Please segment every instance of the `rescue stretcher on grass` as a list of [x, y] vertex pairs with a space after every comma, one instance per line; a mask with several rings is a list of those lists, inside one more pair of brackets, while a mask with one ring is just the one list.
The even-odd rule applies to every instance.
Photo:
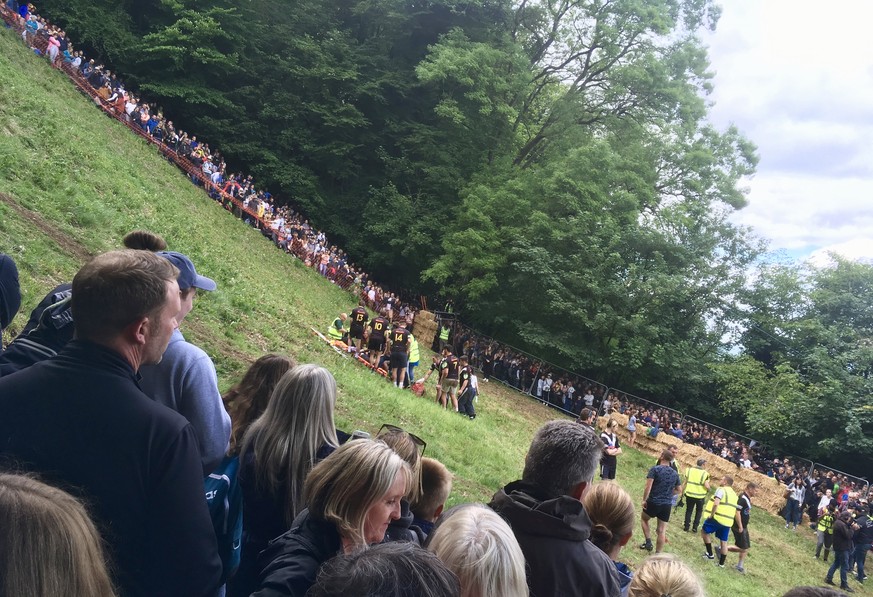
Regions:
[[[311, 327], [312, 332], [319, 338], [329, 345], [333, 350], [347, 358], [351, 357], [367, 368], [374, 371], [387, 379], [389, 376], [389, 372], [382, 368], [373, 366], [370, 362], [359, 355], [355, 352], [351, 351], [349, 345], [339, 340], [331, 340], [315, 327]], [[418, 381], [411, 384], [410, 388], [416, 396], [423, 396], [425, 388], [423, 383]]]

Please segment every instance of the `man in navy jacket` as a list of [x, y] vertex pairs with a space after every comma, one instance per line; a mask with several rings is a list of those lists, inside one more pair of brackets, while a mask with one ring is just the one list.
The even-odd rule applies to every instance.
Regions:
[[216, 594], [221, 572], [214, 534], [203, 493], [202, 474], [196, 436], [186, 418], [143, 395], [137, 384], [139, 365], [159, 362], [175, 327], [180, 305], [177, 269], [167, 260], [148, 251], [116, 251], [96, 257], [73, 278], [72, 308], [77, 335], [57, 356], [0, 379], [0, 458], [5, 466], [38, 473], [42, 478], [84, 499], [108, 545], [116, 581], [122, 595], [196, 597]]

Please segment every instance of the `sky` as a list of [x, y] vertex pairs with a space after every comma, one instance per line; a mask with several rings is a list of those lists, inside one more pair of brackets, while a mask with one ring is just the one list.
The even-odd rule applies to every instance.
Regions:
[[720, 0], [722, 12], [716, 32], [703, 36], [715, 76], [710, 120], [722, 129], [732, 123], [757, 145], [760, 159], [756, 175], [747, 181], [749, 205], [732, 216], [735, 223], [751, 226], [757, 235], [769, 240], [769, 249], [791, 259], [821, 263], [829, 250], [849, 258], [873, 261], [873, 42], [868, 31], [873, 20], [873, 0], [835, 0], [831, 3], [777, 0]]

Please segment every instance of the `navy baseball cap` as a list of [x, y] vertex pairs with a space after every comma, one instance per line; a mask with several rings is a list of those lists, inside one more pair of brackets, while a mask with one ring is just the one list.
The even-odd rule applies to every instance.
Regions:
[[180, 290], [185, 290], [192, 287], [208, 291], [212, 291], [216, 289], [217, 285], [213, 280], [197, 273], [193, 263], [186, 255], [172, 251], [161, 251], [156, 254], [167, 259], [179, 269], [178, 283]]

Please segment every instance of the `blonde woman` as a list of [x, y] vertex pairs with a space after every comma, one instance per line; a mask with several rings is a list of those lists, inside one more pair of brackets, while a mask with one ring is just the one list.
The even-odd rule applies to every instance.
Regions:
[[240, 482], [243, 492], [243, 543], [239, 570], [228, 583], [228, 596], [233, 597], [247, 597], [257, 586], [257, 557], [270, 541], [290, 529], [294, 520], [303, 508], [304, 481], [315, 464], [333, 452], [340, 444], [334, 424], [334, 411], [336, 399], [336, 383], [329, 371], [316, 365], [306, 364], [289, 369], [279, 380], [262, 415], [250, 426], [243, 439], [240, 457]]
[[0, 474], [0, 581], [0, 595], [12, 597], [22, 596], [35, 597], [115, 597], [116, 593], [110, 580], [100, 536], [82, 504], [68, 493], [27, 476]]
[[671, 597], [706, 597], [701, 583], [695, 574], [685, 563], [671, 555], [663, 554], [656, 554], [646, 559], [637, 570], [628, 590], [629, 597], [663, 597], [667, 594]]
[[458, 576], [461, 586], [461, 597], [527, 597], [529, 593], [526, 577], [524, 555], [510, 527], [497, 513], [481, 504], [466, 504], [450, 509], [441, 517], [428, 541], [428, 549], [433, 552]]
[[582, 500], [584, 508], [592, 522], [592, 527], [589, 538], [591, 542], [610, 557], [614, 563], [619, 577], [622, 597], [626, 597], [633, 576], [629, 568], [619, 560], [620, 551], [631, 539], [635, 525], [636, 517], [632, 497], [615, 482], [603, 482], [596, 485], [585, 493]]
[[381, 429], [377, 438], [389, 446], [409, 464], [411, 472], [410, 492], [401, 501], [401, 513], [399, 518], [390, 524], [385, 540], [392, 541], [408, 541], [421, 545], [426, 538], [424, 531], [418, 527], [412, 524], [414, 517], [410, 508], [410, 503], [418, 500], [421, 494], [422, 486], [421, 478], [422, 456], [426, 443], [419, 437], [396, 426], [385, 424]]
[[305, 480], [304, 501], [306, 508], [297, 519], [293, 528], [270, 543], [259, 559], [261, 565], [260, 588], [252, 597], [304, 597], [314, 583], [322, 564], [341, 552], [347, 554], [384, 540], [389, 524], [400, 517], [400, 501], [410, 490], [412, 477], [409, 465], [381, 440], [358, 439], [347, 443], [314, 467]]

